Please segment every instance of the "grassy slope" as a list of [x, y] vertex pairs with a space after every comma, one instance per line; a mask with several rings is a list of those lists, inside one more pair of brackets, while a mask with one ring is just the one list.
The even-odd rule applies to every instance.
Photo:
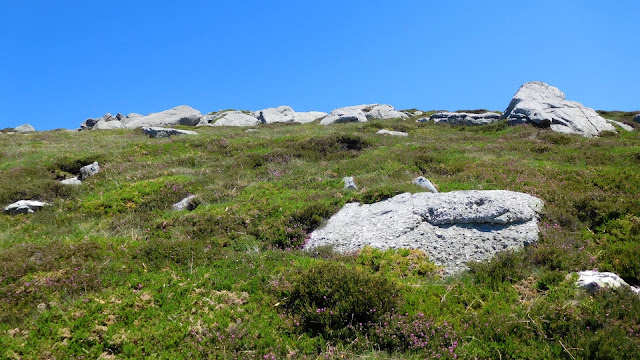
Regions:
[[[593, 139], [568, 136], [527, 126], [507, 127], [504, 122], [476, 128], [440, 126], [397, 120], [323, 127], [315, 124], [263, 126], [251, 134], [237, 128], [201, 128], [199, 136], [149, 140], [140, 131], [42, 132], [26, 135], [0, 134], [0, 205], [26, 198], [45, 200], [53, 205], [30, 216], [0, 215], [0, 348], [5, 357], [46, 358], [146, 357], [169, 358], [279, 358], [359, 356], [417, 358], [439, 354], [469, 358], [567, 358], [626, 357], [618, 349], [640, 349], [640, 301], [626, 290], [588, 295], [576, 289], [568, 275], [571, 271], [596, 268], [615, 271], [631, 283], [640, 284], [640, 201], [640, 136], [635, 132]], [[520, 252], [508, 253], [456, 278], [441, 280], [430, 269], [420, 273], [403, 266], [413, 255], [391, 253], [342, 257], [327, 251], [311, 254], [298, 250], [308, 232], [350, 200], [372, 202], [406, 191], [421, 191], [410, 180], [424, 174], [443, 191], [466, 189], [505, 189], [526, 192], [544, 199], [546, 206], [540, 242]], [[346, 271], [371, 273], [393, 282], [402, 295], [391, 312], [345, 334], [329, 327], [314, 331], [302, 322], [310, 318], [285, 305], [296, 284], [304, 284], [306, 271], [322, 266], [327, 261], [346, 263]], [[62, 187], [55, 179], [97, 159], [103, 170], [79, 187]], [[170, 206], [188, 194], [199, 194], [201, 205], [193, 212], [170, 212]], [[407, 139], [374, 134], [382, 127], [411, 133]], [[342, 191], [341, 177], [354, 175], [359, 191]], [[408, 334], [425, 334], [418, 346]]]

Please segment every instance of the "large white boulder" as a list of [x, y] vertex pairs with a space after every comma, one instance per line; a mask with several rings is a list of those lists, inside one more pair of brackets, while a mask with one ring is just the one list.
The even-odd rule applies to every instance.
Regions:
[[260, 120], [256, 118], [241, 111], [226, 111], [216, 114], [212, 115], [208, 115], [203, 118], [199, 125], [202, 126], [208, 125], [211, 126], [255, 126], [261, 124]]
[[524, 83], [513, 97], [503, 115], [511, 124], [528, 123], [533, 123], [539, 126], [548, 127], [557, 132], [581, 135], [585, 137], [592, 137], [597, 136], [604, 131], [616, 131], [614, 127], [603, 118], [594, 110], [574, 101], [565, 100], [565, 94], [557, 88], [542, 82], [535, 81]]
[[140, 117], [126, 121], [123, 125], [128, 129], [132, 129], [146, 127], [163, 127], [179, 125], [194, 126], [198, 124], [202, 115], [199, 111], [185, 105], [183, 105], [157, 113], [152, 113], [146, 116]]
[[629, 131], [634, 131], [635, 129], [631, 126], [627, 124], [615, 120], [609, 119], [605, 119], [607, 122], [615, 126], [619, 127], [624, 130]]
[[99, 120], [91, 129], [102, 130], [120, 129], [124, 128], [124, 127], [121, 121], [117, 120], [113, 120], [107, 121], [103, 120]]
[[464, 125], [468, 126], [481, 125], [486, 125], [500, 120], [501, 114], [490, 112], [486, 112], [479, 114], [460, 112], [451, 112], [441, 111], [432, 115], [429, 119], [435, 123], [447, 123], [453, 125]]
[[269, 108], [261, 110], [255, 112], [254, 117], [258, 119], [261, 123], [265, 124], [280, 123], [294, 122], [294, 118], [295, 112], [291, 107], [287, 106], [281, 106], [274, 108]]
[[34, 127], [29, 124], [24, 124], [14, 128], [14, 131], [17, 133], [27, 133], [34, 132], [36, 131]]
[[22, 214], [33, 213], [43, 208], [47, 204], [43, 202], [32, 200], [21, 200], [9, 205], [4, 208], [4, 212], [13, 215], [18, 214]]
[[537, 241], [539, 232], [537, 220], [544, 203], [539, 199], [527, 194], [501, 190], [480, 191], [472, 190], [443, 193], [426, 192], [413, 194], [405, 193], [374, 204], [349, 203], [329, 219], [325, 227], [313, 231], [307, 246], [312, 248], [331, 244], [339, 252], [350, 252], [369, 246], [383, 249], [394, 248], [407, 248], [424, 250], [429, 254], [430, 260], [444, 268], [447, 274], [457, 273], [467, 268], [466, 262], [484, 260], [503, 250], [522, 246]]
[[390, 105], [384, 104], [364, 104], [335, 109], [327, 116], [321, 120], [320, 124], [327, 125], [338, 123], [355, 122], [366, 122], [367, 120], [380, 119], [405, 118], [409, 116], [403, 112], [397, 111]]

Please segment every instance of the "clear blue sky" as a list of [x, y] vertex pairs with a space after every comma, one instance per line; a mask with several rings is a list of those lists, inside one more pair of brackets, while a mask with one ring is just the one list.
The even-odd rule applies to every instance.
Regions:
[[526, 81], [541, 80], [560, 88], [568, 98], [597, 109], [640, 110], [640, 1], [402, 1], [159, 1], [78, 1], [72, 0], [56, 1], [2, 0], [0, 18], [0, 128], [29, 123], [39, 129], [76, 128], [84, 119], [110, 113], [152, 113], [185, 104], [204, 112], [230, 108], [254, 110], [287, 104], [300, 111], [314, 110], [327, 111], [337, 107], [366, 103], [389, 103], [397, 108], [442, 109], [451, 110], [477, 108], [504, 110], [518, 87]]

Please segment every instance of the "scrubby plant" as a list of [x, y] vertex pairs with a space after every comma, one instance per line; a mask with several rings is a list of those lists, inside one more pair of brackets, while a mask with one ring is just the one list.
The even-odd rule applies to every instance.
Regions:
[[303, 331], [307, 331], [313, 334], [321, 334], [329, 338], [348, 338], [353, 336], [356, 330], [377, 322], [386, 314], [397, 308], [400, 302], [398, 285], [384, 277], [371, 274], [357, 268], [350, 267], [338, 262], [324, 261], [302, 271], [292, 282], [291, 289], [285, 293], [285, 306], [289, 313], [296, 319]]

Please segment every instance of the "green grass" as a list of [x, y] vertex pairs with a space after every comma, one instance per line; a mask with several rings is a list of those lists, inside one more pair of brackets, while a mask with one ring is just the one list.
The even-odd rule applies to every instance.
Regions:
[[[640, 299], [624, 289], [587, 294], [575, 287], [571, 272], [594, 268], [616, 272], [631, 284], [640, 284], [639, 239], [640, 137], [636, 131], [592, 140], [525, 126], [507, 126], [504, 122], [478, 127], [459, 127], [402, 120], [386, 120], [333, 126], [303, 125], [266, 125], [249, 134], [241, 128], [198, 128], [199, 136], [150, 139], [137, 130], [0, 134], [0, 205], [23, 199], [40, 199], [52, 204], [41, 211], [27, 216], [0, 215], [0, 357], [11, 358], [310, 358], [422, 358], [435, 356], [467, 358], [640, 358]], [[539, 242], [531, 246], [472, 266], [470, 271], [444, 280], [423, 252], [366, 250], [359, 254], [344, 257], [326, 248], [308, 252], [300, 250], [308, 234], [349, 201], [374, 202], [402, 193], [422, 191], [410, 181], [422, 174], [443, 191], [467, 189], [506, 189], [530, 193], [546, 201]], [[61, 186], [56, 179], [77, 174], [81, 166], [98, 160], [103, 170], [78, 187]], [[198, 194], [200, 203], [195, 211], [172, 212], [171, 205], [189, 194]], [[304, 310], [332, 307], [354, 315], [307, 317]], [[382, 128], [409, 132], [409, 137], [376, 136], [375, 132]], [[358, 190], [342, 190], [341, 178], [354, 175]], [[397, 292], [391, 307], [380, 307], [380, 297]], [[369, 291], [340, 293], [365, 283]], [[615, 113], [609, 117], [628, 121], [628, 113]], [[340, 297], [317, 298], [329, 289]]]

